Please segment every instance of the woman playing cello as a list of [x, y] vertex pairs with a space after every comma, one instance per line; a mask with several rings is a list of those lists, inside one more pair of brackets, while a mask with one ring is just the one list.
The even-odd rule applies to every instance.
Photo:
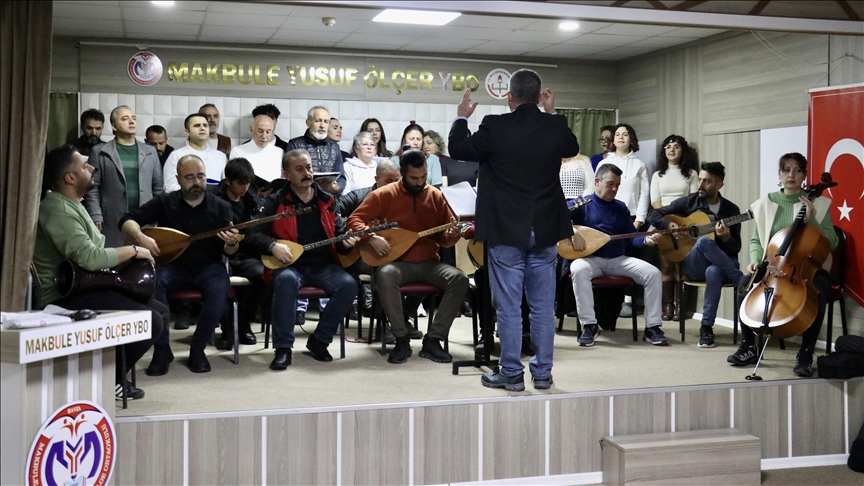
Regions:
[[[767, 194], [751, 205], [755, 216], [756, 228], [750, 242], [751, 263], [747, 269], [752, 273], [756, 271], [758, 264], [770, 256], [765, 255], [769, 240], [779, 231], [791, 225], [803, 204], [806, 209], [804, 222], [818, 227], [820, 233], [827, 238], [832, 249], [837, 246], [838, 240], [834, 230], [830, 210], [830, 199], [819, 197], [811, 201], [807, 197], [807, 192], [801, 187], [806, 176], [807, 162], [804, 156], [798, 153], [788, 153], [781, 157], [779, 163], [780, 191]], [[813, 354], [824, 316], [828, 290], [831, 284], [829, 274], [823, 269], [819, 269], [810, 281], [819, 293], [817, 315], [812, 324], [802, 335], [802, 342], [793, 371], [797, 376], [808, 377], [812, 376]], [[754, 332], [749, 326], [742, 326], [742, 343], [738, 350], [727, 358], [727, 362], [737, 366], [756, 364], [758, 357]]]

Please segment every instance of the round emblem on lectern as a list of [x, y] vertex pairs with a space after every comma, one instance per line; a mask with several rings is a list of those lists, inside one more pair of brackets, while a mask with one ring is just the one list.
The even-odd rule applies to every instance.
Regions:
[[499, 68], [495, 68], [486, 75], [485, 86], [488, 94], [496, 99], [505, 99], [509, 90], [509, 88], [511, 73], [506, 70]]
[[153, 53], [146, 51], [141, 51], [131, 57], [127, 66], [127, 71], [131, 80], [137, 84], [143, 86], [150, 86], [159, 81], [163, 72], [163, 67], [160, 59]]
[[42, 426], [35, 438], [27, 457], [26, 484], [32, 486], [40, 485], [53, 486], [103, 485], [107, 484], [112, 474], [115, 461], [116, 441], [115, 431], [108, 413], [97, 404], [82, 400], [67, 404], [57, 410]]

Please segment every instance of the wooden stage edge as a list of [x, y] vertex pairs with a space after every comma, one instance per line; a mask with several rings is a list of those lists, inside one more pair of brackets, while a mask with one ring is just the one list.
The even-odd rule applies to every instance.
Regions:
[[117, 417], [118, 453], [124, 465], [115, 470], [115, 484], [480, 484], [589, 484], [602, 482], [600, 439], [607, 436], [733, 428], [760, 438], [762, 470], [845, 464], [851, 444], [864, 420], [864, 378], [832, 380], [806, 379], [598, 391], [538, 395], [303, 408]]

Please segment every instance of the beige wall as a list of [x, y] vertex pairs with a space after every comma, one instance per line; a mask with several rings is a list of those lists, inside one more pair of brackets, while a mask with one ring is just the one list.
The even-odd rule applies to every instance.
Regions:
[[[705, 43], [644, 57], [627, 64], [620, 76], [618, 105], [620, 121], [631, 124], [641, 140], [657, 139], [658, 143], [670, 133], [680, 134], [699, 147], [701, 161], [722, 161], [727, 169], [727, 183], [722, 192], [724, 196], [743, 208], [760, 197], [760, 129], [807, 125], [808, 89], [864, 82], [864, 64], [854, 59], [841, 57], [847, 51], [861, 57], [864, 52], [864, 37], [771, 33], [763, 34], [771, 45], [794, 60], [778, 57], [749, 33], [722, 34]], [[864, 308], [847, 297], [849, 332], [864, 335]], [[730, 319], [732, 306], [730, 292], [724, 292], [718, 316]], [[745, 223], [742, 230], [745, 247], [753, 229], [752, 223]], [[835, 306], [835, 336], [839, 335], [839, 309]], [[742, 266], [750, 262], [745, 249], [741, 254]], [[842, 59], [829, 66], [828, 61]]]

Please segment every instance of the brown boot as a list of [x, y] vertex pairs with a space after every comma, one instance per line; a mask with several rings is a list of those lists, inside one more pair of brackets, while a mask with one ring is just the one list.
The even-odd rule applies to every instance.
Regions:
[[674, 282], [669, 281], [669, 282], [664, 281], [662, 284], [662, 302], [663, 302], [661, 319], [664, 321], [668, 321], [672, 320], [675, 313], [674, 298]]

